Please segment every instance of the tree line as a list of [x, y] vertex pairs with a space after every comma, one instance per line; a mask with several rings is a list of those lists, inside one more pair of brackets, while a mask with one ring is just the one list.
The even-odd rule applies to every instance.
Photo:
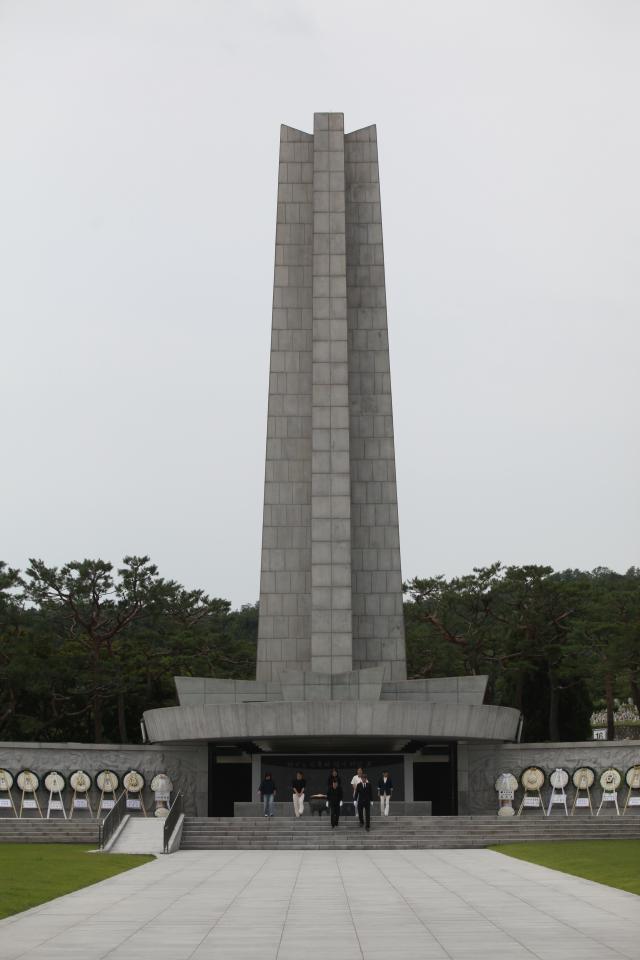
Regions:
[[75, 561], [57, 569], [33, 559], [23, 573], [0, 562], [0, 740], [139, 742], [142, 711], [175, 703], [174, 675], [213, 676], [243, 678], [254, 676], [257, 629], [257, 605], [233, 611], [228, 600], [208, 597], [202, 590], [188, 590], [176, 582], [162, 578], [148, 557], [126, 557], [120, 569], [100, 560]]
[[575, 570], [556, 572], [548, 566], [504, 566], [500, 562], [458, 578], [415, 578], [405, 585], [408, 668], [411, 676], [482, 674], [489, 675], [488, 702], [519, 708], [524, 715], [524, 741], [590, 739], [590, 717], [594, 707], [605, 707], [608, 739], [615, 739], [614, 713], [617, 699], [631, 698], [640, 711], [640, 569], [632, 568], [622, 575], [602, 567], [590, 572]]
[[[140, 739], [139, 719], [145, 709], [175, 704], [174, 674], [252, 679], [255, 675], [258, 604], [232, 611], [230, 602], [162, 578], [148, 557], [126, 557], [119, 568], [100, 560], [83, 560], [55, 568], [33, 558], [23, 573], [0, 561], [0, 740], [135, 742]], [[609, 739], [615, 738], [614, 713], [616, 699], [631, 697], [640, 710], [640, 570], [632, 568], [623, 575], [604, 569], [556, 572], [544, 566], [504, 566], [497, 563], [458, 578], [415, 578], [404, 585], [408, 675], [415, 678], [476, 674], [489, 675], [488, 702], [520, 708], [525, 717], [523, 740], [587, 740], [591, 736], [589, 720], [594, 707], [606, 708]]]

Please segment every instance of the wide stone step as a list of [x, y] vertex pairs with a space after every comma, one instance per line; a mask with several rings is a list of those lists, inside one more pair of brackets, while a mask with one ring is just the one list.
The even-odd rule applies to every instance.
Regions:
[[544, 819], [540, 816], [502, 820], [495, 817], [432, 817], [372, 818], [371, 832], [365, 832], [353, 818], [344, 818], [336, 830], [332, 830], [326, 818], [307, 818], [300, 820], [277, 818], [266, 820], [259, 818], [186, 818], [180, 847], [185, 850], [212, 849], [319, 850], [358, 849], [427, 849], [484, 847], [493, 844], [548, 840], [553, 841], [579, 839], [625, 839], [640, 838], [640, 818], [605, 817], [595, 818], [552, 817]]
[[53, 820], [28, 820], [16, 818], [0, 820], [0, 843], [70, 843], [97, 844], [99, 833], [97, 822]]

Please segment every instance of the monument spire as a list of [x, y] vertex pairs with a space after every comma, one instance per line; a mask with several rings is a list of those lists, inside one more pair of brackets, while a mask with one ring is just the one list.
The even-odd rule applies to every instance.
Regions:
[[257, 678], [275, 681], [296, 671], [337, 676], [377, 667], [382, 681], [406, 679], [396, 487], [376, 132], [374, 125], [345, 135], [342, 113], [316, 113], [313, 136], [283, 125], [281, 132], [264, 515]]

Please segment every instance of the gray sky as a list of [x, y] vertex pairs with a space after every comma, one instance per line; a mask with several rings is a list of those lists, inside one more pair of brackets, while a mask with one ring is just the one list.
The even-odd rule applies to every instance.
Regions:
[[378, 124], [404, 577], [460, 574], [493, 561], [623, 569], [640, 562], [637, 428], [640, 289], [640, 129], [638, 123], [640, 4], [621, 1], [454, 2], [126, 0], [0, 0], [0, 273], [2, 448], [0, 479], [0, 558], [20, 567], [31, 554], [56, 564], [89, 556], [117, 561], [127, 553], [150, 553], [164, 575], [239, 603], [257, 600], [280, 122], [311, 131], [313, 110], [344, 111], [347, 130]]

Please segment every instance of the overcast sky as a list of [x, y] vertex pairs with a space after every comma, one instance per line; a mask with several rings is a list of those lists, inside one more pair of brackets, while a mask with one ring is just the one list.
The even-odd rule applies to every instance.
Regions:
[[20, 568], [31, 555], [55, 564], [88, 556], [118, 561], [127, 553], [150, 554], [164, 575], [240, 604], [257, 600], [280, 122], [312, 131], [313, 111], [344, 111], [346, 130], [378, 124], [403, 576], [458, 575], [494, 561], [622, 570], [640, 562], [639, 458], [637, 437], [640, 292], [640, 4], [631, 0], [521, 2], [228, 0], [0, 0], [0, 382], [2, 413], [0, 488], [0, 558]]

